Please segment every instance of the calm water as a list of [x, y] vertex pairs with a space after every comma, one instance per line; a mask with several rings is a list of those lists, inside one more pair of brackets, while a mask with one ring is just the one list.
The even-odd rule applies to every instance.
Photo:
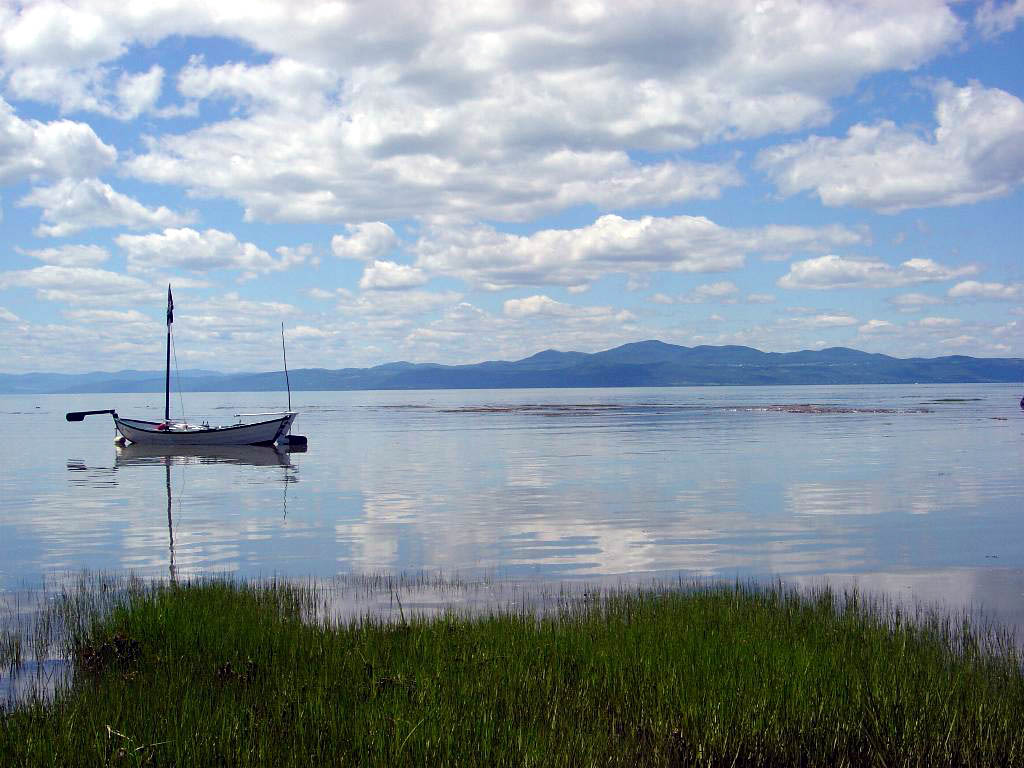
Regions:
[[[1024, 615], [1024, 416], [1019, 407], [1020, 387], [997, 385], [297, 393], [298, 432], [309, 436], [309, 452], [283, 455], [265, 448], [170, 456], [115, 448], [109, 416], [68, 424], [64, 411], [115, 406], [124, 416], [158, 417], [163, 409], [160, 395], [0, 396], [7, 440], [0, 472], [0, 591], [25, 587], [49, 574], [86, 569], [128, 569], [154, 577], [216, 571], [259, 576], [321, 577], [388, 570], [547, 581], [646, 577], [650, 574], [774, 578], [797, 582], [854, 579], [870, 588], [987, 608], [1016, 622]], [[188, 418], [230, 422], [234, 413], [279, 409], [284, 399], [279, 394], [186, 394]]]

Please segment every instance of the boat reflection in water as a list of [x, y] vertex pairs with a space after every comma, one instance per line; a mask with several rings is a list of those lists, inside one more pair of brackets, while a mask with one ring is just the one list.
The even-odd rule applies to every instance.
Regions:
[[207, 464], [233, 464], [255, 466], [292, 466], [289, 454], [294, 451], [273, 446], [242, 445], [232, 446], [198, 446], [194, 445], [166, 446], [147, 444], [130, 443], [116, 448], [115, 466], [119, 467], [160, 464], [172, 465]]
[[298, 481], [289, 453], [305, 451], [305, 446], [291, 447], [246, 445], [200, 446], [195, 445], [165, 446], [130, 443], [117, 445], [115, 459], [115, 471], [119, 468], [163, 465], [165, 470], [166, 505], [168, 530], [169, 573], [172, 583], [177, 579], [174, 546], [173, 515], [173, 499], [171, 475], [172, 466], [228, 464], [262, 467], [284, 467], [282, 480], [284, 487], [282, 503], [283, 517], [287, 519], [287, 489], [289, 484]]

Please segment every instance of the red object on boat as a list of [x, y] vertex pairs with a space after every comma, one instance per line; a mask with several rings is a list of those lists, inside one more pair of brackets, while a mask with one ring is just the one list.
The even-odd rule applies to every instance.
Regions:
[[161, 431], [166, 431], [169, 429], [169, 425], [166, 423], [162, 423], [156, 426], [156, 430]]

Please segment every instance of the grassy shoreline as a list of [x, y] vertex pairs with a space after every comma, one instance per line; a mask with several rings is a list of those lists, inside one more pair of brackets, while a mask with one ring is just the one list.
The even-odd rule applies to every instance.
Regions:
[[75, 682], [49, 702], [40, 698], [0, 714], [0, 762], [4, 765], [753, 765], [1024, 765], [1024, 675], [1021, 657], [1011, 639], [941, 615], [911, 616], [851, 592], [711, 585], [680, 591], [611, 591], [580, 596], [548, 616], [515, 610], [474, 617], [454, 613], [393, 623], [367, 618], [342, 623], [316, 619], [317, 589], [310, 585], [207, 581], [183, 585], [136, 585], [101, 612], [84, 596], [71, 594], [56, 610], [67, 631], [67, 651], [75, 665]]

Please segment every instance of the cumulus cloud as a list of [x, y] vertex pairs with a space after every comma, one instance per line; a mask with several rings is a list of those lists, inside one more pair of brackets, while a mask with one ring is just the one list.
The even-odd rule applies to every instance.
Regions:
[[489, 290], [528, 285], [586, 286], [605, 274], [621, 273], [634, 274], [660, 270], [696, 273], [728, 271], [742, 267], [748, 254], [770, 254], [795, 250], [823, 251], [836, 244], [858, 242], [862, 235], [842, 228], [770, 228], [731, 231], [703, 217], [682, 216], [629, 219], [614, 215], [604, 215], [588, 226], [575, 229], [545, 230], [529, 235], [506, 234], [485, 226], [462, 228], [450, 226], [430, 228], [416, 244], [417, 266], [432, 274], [455, 276]]
[[814, 136], [806, 140], [761, 151], [755, 165], [768, 174], [784, 196], [807, 190], [814, 191], [826, 206], [852, 205], [892, 213], [910, 208], [959, 205], [1006, 195], [1024, 181], [1024, 101], [998, 88], [986, 88], [975, 82], [961, 89], [946, 81], [934, 86], [936, 127], [931, 136], [923, 137], [915, 130], [901, 128], [889, 121], [851, 126], [845, 138]]
[[734, 302], [739, 290], [735, 284], [730, 281], [720, 281], [713, 283], [699, 285], [689, 294], [682, 297], [682, 301], [690, 303], [701, 303], [711, 301], [724, 301], [730, 303]]
[[983, 36], [990, 38], [1012, 31], [1024, 16], [1024, 0], [1011, 0], [1007, 2], [996, 2], [992, 0], [986, 0], [975, 13], [974, 22]]
[[84, 304], [98, 304], [108, 306], [112, 303], [119, 302], [134, 304], [158, 301], [161, 294], [159, 288], [135, 277], [93, 267], [83, 266], [61, 266], [56, 263], [30, 269], [0, 272], [0, 289], [17, 288], [34, 289], [41, 300], [59, 301], [75, 305]]
[[[127, 165], [136, 176], [242, 201], [250, 218], [299, 220], [397, 218], [444, 212], [513, 221], [581, 204], [617, 209], [711, 197], [742, 181], [732, 163], [636, 162], [628, 150], [678, 151], [714, 141], [754, 137], [821, 124], [831, 117], [830, 100], [872, 73], [916, 67], [959, 40], [964, 24], [939, 0], [903, 4], [840, 6], [827, 2], [777, 2], [769, 15], [756, 1], [710, 5], [694, 1], [638, 6], [628, 3], [589, 7], [506, 3], [500, 12], [428, 8], [417, 2], [376, 14], [371, 7], [314, 5], [300, 15], [285, 4], [264, 3], [258, 15], [223, 6], [182, 9], [168, 3], [79, 23], [83, 39], [104, 38], [102, 51], [81, 43], [80, 62], [106, 60], [140, 37], [150, 42], [160, 34], [227, 34], [270, 56], [268, 63], [214, 66], [193, 59], [177, 79], [180, 94], [190, 100], [229, 98], [242, 106], [245, 115], [180, 135], [157, 138]], [[58, 39], [66, 30], [49, 17], [31, 25], [18, 18], [20, 57], [47, 62], [43, 39]]]
[[428, 279], [421, 269], [388, 261], [376, 260], [366, 266], [359, 284], [362, 290], [372, 290], [405, 289], [422, 285], [426, 283]]
[[338, 258], [368, 261], [373, 261], [385, 258], [389, 254], [399, 245], [399, 239], [391, 227], [384, 222], [367, 222], [345, 226], [347, 235], [335, 235], [331, 242], [333, 252]]
[[399, 291], [373, 291], [353, 296], [341, 291], [336, 308], [340, 314], [360, 317], [380, 322], [403, 325], [411, 318], [434, 312], [457, 303], [463, 295], [451, 291], [435, 292], [419, 290]]
[[925, 294], [912, 292], [891, 297], [886, 300], [902, 312], [912, 312], [922, 310], [924, 307], [942, 303], [942, 299], [937, 297]]
[[918, 325], [923, 328], [930, 329], [946, 329], [960, 325], [962, 321], [956, 318], [939, 317], [934, 316], [922, 318], [918, 321]]
[[104, 247], [93, 245], [78, 245], [70, 244], [52, 248], [27, 251], [27, 255], [49, 264], [72, 267], [77, 266], [96, 266], [108, 260], [110, 255]]
[[[240, 337], [247, 336], [261, 325], [265, 326], [269, 323], [276, 324], [281, 318], [298, 314], [297, 308], [286, 302], [245, 299], [236, 292], [229, 292], [222, 295], [191, 300], [187, 304], [189, 312], [181, 317], [193, 332], [201, 331], [209, 337], [228, 332]], [[266, 340], [265, 330], [257, 330], [255, 338]], [[175, 324], [179, 325], [178, 315], [176, 311]], [[181, 301], [176, 298], [176, 304], [183, 305]]]
[[19, 322], [20, 318], [15, 314], [9, 310], [3, 307], [0, 307], [0, 322], [5, 322], [12, 323]]
[[734, 166], [673, 160], [651, 165], [636, 164], [624, 150], [542, 150], [516, 146], [477, 157], [463, 146], [452, 146], [443, 154], [346, 146], [346, 136], [359, 129], [345, 116], [333, 114], [300, 122], [296, 114], [258, 114], [248, 120], [217, 123], [186, 136], [166, 136], [150, 141], [150, 151], [129, 160], [125, 167], [136, 177], [153, 182], [181, 185], [206, 195], [221, 195], [242, 201], [248, 219], [305, 221], [368, 218], [394, 219], [451, 213], [514, 221], [583, 204], [621, 208], [718, 197], [724, 188], [741, 183]]
[[572, 305], [556, 301], [545, 295], [535, 295], [519, 299], [506, 300], [503, 305], [503, 313], [507, 316], [513, 318], [520, 318], [541, 316], [550, 317], [568, 317], [591, 316], [609, 314], [611, 307], [586, 306]]
[[282, 57], [262, 65], [248, 65], [241, 61], [208, 68], [202, 56], [192, 56], [177, 78], [177, 91], [187, 98], [198, 100], [217, 98], [230, 100], [246, 107], [272, 107], [276, 109], [301, 110], [305, 113], [322, 113], [327, 105], [327, 99], [340, 78], [325, 67], [315, 65], [288, 57]]
[[18, 202], [20, 206], [36, 206], [42, 208], [43, 223], [35, 231], [38, 236], [67, 236], [90, 228], [117, 227], [131, 229], [173, 226], [188, 223], [196, 217], [190, 214], [179, 214], [163, 206], [149, 208], [131, 197], [115, 191], [111, 186], [94, 178], [77, 180], [66, 178], [52, 186], [36, 188]]
[[135, 73], [123, 72], [117, 73], [112, 69], [100, 67], [83, 70], [69, 70], [63, 67], [40, 66], [23, 66], [13, 70], [6, 83], [11, 93], [19, 99], [57, 104], [63, 113], [78, 111], [90, 111], [121, 120], [131, 120], [146, 112], [152, 111], [161, 94], [164, 71], [159, 65], [153, 65], [148, 71]]
[[863, 334], [872, 334], [892, 332], [896, 330], [896, 326], [892, 323], [888, 321], [879, 319], [872, 319], [859, 327], [858, 331]]
[[306, 258], [302, 251], [286, 251], [278, 260], [254, 244], [239, 241], [233, 234], [212, 229], [201, 232], [188, 228], [169, 228], [160, 233], [141, 235], [120, 235], [114, 240], [126, 254], [126, 268], [132, 272], [148, 273], [156, 270], [183, 269], [200, 272], [222, 269], [241, 270], [243, 279], [250, 279], [258, 275], [288, 269]]
[[158, 324], [155, 320], [136, 310], [83, 309], [64, 311], [64, 316], [68, 319], [76, 322], [99, 323], [111, 323], [121, 325], [132, 323], [143, 323], [153, 325]]
[[978, 341], [977, 337], [965, 334], [940, 340], [941, 345], [957, 348], [976, 345]]
[[834, 313], [823, 313], [814, 315], [785, 318], [778, 321], [778, 326], [805, 329], [816, 329], [846, 327], [855, 325], [859, 322], [856, 317], [844, 314]]
[[897, 268], [877, 260], [846, 258], [835, 255], [826, 255], [791, 264], [789, 272], [777, 281], [778, 286], [789, 289], [805, 289], [822, 290], [864, 287], [889, 287], [924, 282], [943, 281], [977, 273], [978, 267], [971, 265], [960, 267], [947, 267], [929, 259], [916, 258], [905, 261]]
[[436, 359], [452, 348], [458, 348], [462, 361], [493, 359], [496, 355], [502, 359], [519, 359], [546, 348], [582, 350], [600, 350], [639, 338], [648, 338], [653, 334], [640, 326], [632, 313], [617, 307], [563, 303], [542, 294], [505, 301], [501, 314], [492, 314], [467, 302], [460, 302], [445, 309], [440, 316], [418, 324], [405, 335], [402, 344], [415, 359]]
[[948, 296], [952, 298], [990, 299], [995, 300], [1013, 300], [1020, 297], [1024, 288], [1021, 284], [1007, 284], [996, 282], [981, 282], [970, 280], [958, 283], [948, 290]]
[[79, 178], [92, 176], [116, 160], [117, 154], [115, 148], [102, 142], [89, 125], [66, 120], [47, 122], [35, 120], [22, 120], [8, 103], [0, 97], [0, 183], [12, 184], [27, 179], [42, 177], [70, 177]]

